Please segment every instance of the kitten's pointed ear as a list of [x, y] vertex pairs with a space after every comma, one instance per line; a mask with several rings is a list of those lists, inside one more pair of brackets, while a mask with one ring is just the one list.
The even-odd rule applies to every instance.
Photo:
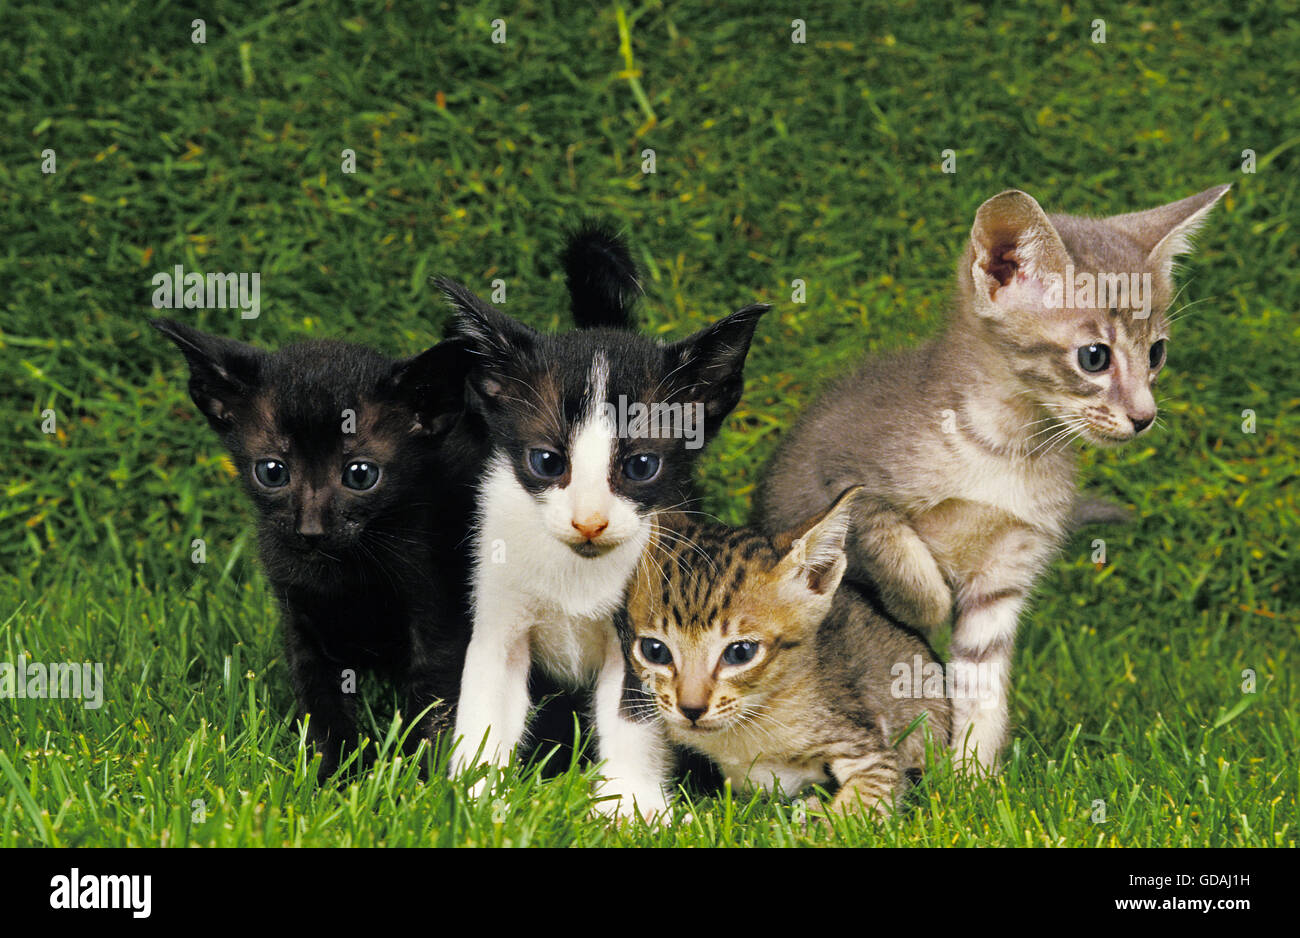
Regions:
[[393, 396], [411, 408], [415, 416], [411, 431], [421, 435], [440, 436], [453, 426], [464, 410], [466, 377], [474, 361], [468, 341], [462, 338], [450, 338], [416, 356], [397, 362], [389, 379]]
[[1148, 253], [1148, 264], [1157, 272], [1166, 277], [1170, 276], [1175, 257], [1190, 252], [1192, 237], [1204, 223], [1211, 209], [1230, 189], [1231, 185], [1221, 185], [1181, 200], [1148, 210], [1114, 216], [1105, 219], [1106, 223], [1124, 232]]
[[476, 363], [470, 375], [471, 386], [486, 398], [496, 398], [502, 391], [501, 371], [518, 355], [531, 352], [540, 337], [538, 333], [484, 301], [460, 283], [448, 278], [438, 278], [434, 282], [446, 295], [456, 314], [450, 337], [463, 339]]
[[218, 433], [226, 433], [234, 429], [261, 384], [263, 363], [268, 353], [244, 343], [206, 333], [169, 319], [160, 318], [150, 320], [150, 324], [173, 342], [185, 356], [190, 369], [189, 392], [196, 406]]
[[816, 596], [824, 597], [827, 607], [847, 568], [846, 542], [852, 521], [851, 509], [856, 498], [863, 490], [861, 486], [853, 486], [841, 494], [832, 506], [821, 514], [779, 537], [776, 542], [781, 546], [788, 542], [790, 546], [781, 562], [787, 577], [803, 590]]
[[758, 321], [771, 307], [767, 304], [754, 304], [743, 308], [695, 334], [668, 347], [669, 362], [677, 394], [689, 401], [704, 404], [705, 433], [710, 436], [714, 434], [726, 416], [738, 403], [743, 392], [743, 367]]
[[1044, 300], [1054, 283], [1059, 285], [1071, 258], [1058, 233], [1037, 201], [1026, 193], [1018, 190], [1007, 190], [983, 203], [977, 211], [971, 234], [967, 257], [974, 310], [981, 316], [999, 319], [1011, 311], [1035, 314], [1045, 309]]

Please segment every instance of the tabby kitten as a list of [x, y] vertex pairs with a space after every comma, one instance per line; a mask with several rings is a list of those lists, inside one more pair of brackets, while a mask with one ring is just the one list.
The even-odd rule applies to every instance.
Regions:
[[911, 675], [939, 667], [925, 641], [881, 617], [850, 582], [840, 583], [846, 567], [845, 542], [857, 489], [850, 489], [824, 514], [791, 531], [770, 538], [755, 529], [703, 525], [676, 514], [663, 518], [632, 587], [620, 632], [646, 692], [640, 708], [659, 714], [672, 741], [709, 757], [738, 788], [776, 786], [789, 797], [813, 783], [839, 786], [830, 808], [888, 814], [909, 773], [923, 769], [926, 731], [912, 722], [921, 717], [940, 746], [947, 746], [950, 711], [940, 685], [928, 698]]
[[[694, 459], [738, 401], [743, 387], [743, 363], [764, 305], [749, 306], [684, 340], [666, 346], [624, 328], [587, 328], [559, 335], [539, 334], [450, 280], [441, 282], [457, 313], [456, 329], [478, 357], [468, 381], [469, 409], [485, 423], [490, 455], [480, 486], [473, 554], [473, 633], [467, 654], [456, 726], [458, 743], [453, 776], [480, 756], [501, 765], [524, 737], [530, 708], [529, 671], [532, 663], [568, 691], [594, 691], [594, 719], [599, 757], [605, 761], [604, 809], [650, 816], [666, 807], [667, 752], [655, 723], [628, 719], [622, 705], [628, 670], [612, 620], [649, 538], [655, 514], [689, 501]], [[617, 286], [634, 269], [620, 241], [603, 238], [617, 263], [593, 250], [566, 250], [565, 261], [579, 322], [630, 322], [626, 308], [637, 291]], [[616, 415], [638, 404], [674, 405], [697, 432], [652, 436], [635, 434]]]
[[481, 447], [463, 420], [463, 388], [470, 357], [463, 342], [447, 341], [411, 359], [393, 360], [365, 347], [336, 342], [305, 342], [269, 352], [161, 318], [152, 324], [179, 347], [190, 366], [190, 397], [224, 444], [258, 513], [258, 540], [263, 568], [281, 607], [290, 675], [299, 707], [308, 720], [310, 739], [322, 758], [319, 775], [328, 778], [357, 741], [355, 689], [362, 674], [370, 671], [393, 678], [405, 694], [408, 719], [429, 711], [409, 738], [412, 744], [449, 724], [469, 635], [466, 557], [459, 545], [467, 536]]
[[996, 688], [992, 700], [955, 699], [953, 743], [965, 767], [993, 767], [1007, 728], [1006, 686], [1017, 623], [1034, 581], [1062, 542], [1075, 493], [1075, 458], [1067, 443], [1077, 437], [1101, 446], [1123, 443], [1148, 430], [1157, 415], [1152, 387], [1165, 362], [1174, 257], [1189, 251], [1190, 238], [1228, 187], [1221, 186], [1158, 208], [1100, 219], [1047, 214], [1023, 191], [1005, 191], [980, 206], [958, 272], [958, 294], [947, 331], [919, 348], [868, 361], [858, 373], [835, 385], [804, 415], [780, 447], [757, 497], [757, 520], [768, 531], [779, 531], [819, 508], [850, 485], [863, 484], [866, 493], [854, 503], [848, 578], [877, 588], [888, 611], [909, 624], [930, 628], [955, 615], [951, 667], [978, 674], [983, 686]]

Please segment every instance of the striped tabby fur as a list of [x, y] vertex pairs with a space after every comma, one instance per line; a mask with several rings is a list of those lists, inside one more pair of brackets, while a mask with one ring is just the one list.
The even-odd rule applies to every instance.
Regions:
[[[820, 509], [851, 484], [865, 487], [854, 508], [847, 578], [877, 589], [889, 613], [901, 621], [926, 630], [953, 618], [951, 670], [978, 671], [989, 695], [955, 697], [953, 744], [962, 767], [981, 771], [994, 767], [1008, 730], [1007, 683], [1018, 620], [1037, 577], [1054, 556], [1069, 529], [1075, 493], [1075, 457], [1068, 444], [1077, 436], [1099, 447], [1122, 443], [1153, 427], [1157, 409], [1152, 388], [1163, 363], [1174, 291], [1171, 268], [1227, 185], [1158, 208], [1102, 219], [1047, 214], [1025, 192], [1007, 191], [980, 206], [959, 270], [957, 296], [948, 330], [924, 346], [871, 360], [813, 404], [783, 441], [756, 499], [756, 522], [775, 532]], [[1054, 297], [1052, 285], [1080, 272], [1121, 282], [1150, 283], [1139, 309], [1133, 301], [1090, 306], [1087, 294]]]
[[627, 694], [627, 705], [662, 718], [671, 740], [711, 758], [737, 788], [777, 787], [788, 796], [813, 783], [839, 785], [832, 809], [888, 813], [907, 773], [924, 765], [926, 732], [918, 725], [895, 746], [896, 739], [922, 715], [941, 747], [948, 745], [949, 707], [946, 698], [893, 697], [891, 666], [935, 661], [925, 641], [879, 616], [851, 584], [839, 585], [846, 565], [844, 543], [854, 491], [802, 529], [771, 537], [752, 529], [700, 524], [681, 515], [660, 516], [651, 545], [629, 593], [626, 618], [619, 623], [625, 650], [642, 684], [642, 695]]

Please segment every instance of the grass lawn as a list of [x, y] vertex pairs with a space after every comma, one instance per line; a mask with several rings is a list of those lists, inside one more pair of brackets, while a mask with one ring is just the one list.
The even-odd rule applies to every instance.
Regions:
[[[74, 700], [0, 700], [0, 845], [938, 845], [1295, 846], [1300, 826], [1299, 319], [1300, 7], [1292, 0], [1179, 9], [1131, 6], [1106, 15], [1106, 43], [1093, 43], [1094, 15], [1043, 2], [991, 14], [974, 5], [800, 2], [774, 14], [738, 2], [430, 4], [306, 0], [249, 13], [245, 3], [208, 4], [205, 44], [192, 43], [191, 8], [126, 0], [61, 12], [33, 3], [8, 11], [0, 38], [0, 358], [7, 475], [0, 518], [0, 662], [101, 661], [106, 688], [98, 710]], [[675, 339], [750, 301], [774, 303], [755, 340], [744, 401], [700, 463], [704, 508], [738, 524], [777, 439], [827, 381], [870, 351], [915, 343], [941, 326], [956, 259], [979, 203], [1006, 187], [1026, 188], [1049, 210], [1107, 215], [1151, 206], [1233, 182], [1183, 269], [1185, 317], [1175, 324], [1161, 390], [1163, 426], [1136, 446], [1083, 456], [1083, 485], [1136, 508], [1140, 523], [1076, 537], [1043, 579], [1022, 629], [1011, 696], [1014, 735], [1000, 779], [973, 788], [940, 766], [893, 821], [804, 828], [788, 808], [765, 800], [693, 795], [689, 817], [667, 827], [619, 826], [590, 817], [589, 767], [550, 777], [521, 769], [501, 798], [467, 801], [467, 780], [420, 780], [413, 761], [389, 758], [345, 788], [318, 787], [292, 709], [272, 597], [256, 563], [250, 513], [216, 439], [189, 403], [180, 356], [147, 326], [154, 274], [172, 269], [261, 272], [261, 317], [244, 321], [235, 310], [175, 310], [185, 322], [269, 347], [308, 337], [343, 338], [410, 355], [438, 340], [448, 312], [428, 279], [450, 274], [484, 294], [504, 279], [507, 311], [542, 329], [569, 322], [556, 257], [564, 228], [588, 213], [624, 223], [647, 274], [646, 329]], [[391, 701], [377, 699], [371, 726], [376, 744], [392, 749]], [[791, 42], [791, 17], [807, 20], [806, 43]], [[207, 563], [191, 563], [192, 539], [206, 541]], [[806, 281], [807, 303], [790, 301], [794, 279]], [[494, 17], [506, 17], [505, 43], [492, 42]], [[1105, 538], [1106, 563], [1093, 563], [1093, 538]], [[344, 149], [355, 151], [356, 173], [341, 173]], [[954, 151], [957, 173], [942, 173], [943, 150]]]

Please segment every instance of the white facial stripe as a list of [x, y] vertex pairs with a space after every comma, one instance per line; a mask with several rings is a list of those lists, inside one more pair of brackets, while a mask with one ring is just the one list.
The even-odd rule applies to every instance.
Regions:
[[610, 464], [614, 450], [614, 429], [604, 415], [597, 412], [579, 426], [573, 438], [570, 451], [570, 481], [566, 490], [569, 494], [573, 521], [581, 522], [597, 516], [609, 519], [610, 506], [613, 496], [609, 484]]
[[609, 374], [609, 362], [604, 350], [597, 350], [592, 358], [587, 381], [587, 408], [571, 439], [569, 458], [571, 477], [567, 489], [573, 521], [580, 523], [596, 518], [608, 519], [613, 496], [609, 486], [609, 468], [614, 450], [615, 427], [611, 426], [601, 405], [607, 397]]
[[589, 420], [601, 411], [602, 405], [608, 397], [609, 365], [608, 359], [604, 350], [597, 350], [593, 356], [588, 376], [588, 402], [584, 419]]
[[553, 537], [573, 547], [585, 539], [601, 547], [610, 548], [633, 539], [643, 540], [648, 536], [649, 522], [634, 501], [613, 491], [611, 485], [613, 459], [617, 451], [617, 427], [607, 407], [601, 406], [608, 398], [609, 363], [606, 353], [599, 351], [593, 355], [588, 375], [587, 400], [583, 415], [574, 425], [567, 447], [569, 481], [563, 489], [549, 488], [540, 495], [543, 524]]

